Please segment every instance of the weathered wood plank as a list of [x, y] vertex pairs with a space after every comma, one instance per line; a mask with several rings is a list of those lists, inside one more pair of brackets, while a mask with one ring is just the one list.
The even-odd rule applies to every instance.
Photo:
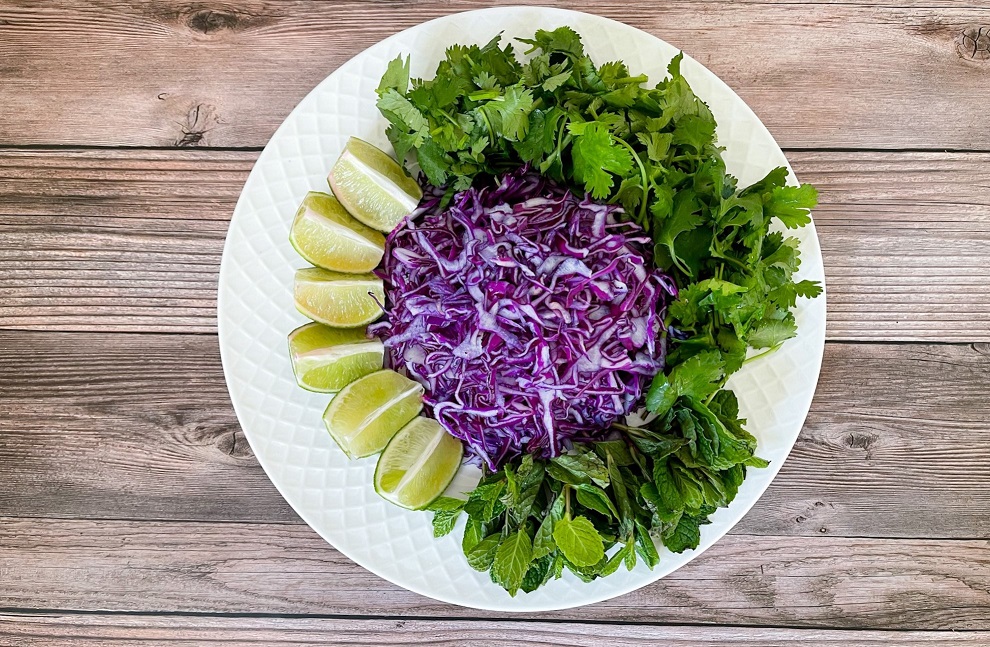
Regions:
[[0, 325], [7, 327], [34, 327], [70, 330], [88, 329], [178, 332], [215, 332], [216, 281], [222, 247], [233, 206], [258, 153], [203, 152], [109, 151], [0, 151]]
[[894, 643], [902, 647], [929, 646], [981, 646], [990, 643], [990, 632], [876, 631], [813, 630], [739, 627], [711, 627], [569, 623], [442, 620], [365, 620], [310, 618], [236, 618], [189, 616], [165, 617], [145, 615], [8, 613], [0, 615], [0, 643], [28, 647], [57, 644], [78, 647], [121, 647], [153, 644], [184, 645], [216, 645], [227, 647], [266, 645], [375, 645], [380, 647], [427, 644], [440, 647], [513, 647], [522, 644], [532, 647], [637, 647], [645, 645], [663, 645], [667, 647], [787, 647], [886, 647]]
[[[227, 223], [256, 152], [85, 150], [60, 151], [0, 150], [0, 327], [63, 330], [214, 332], [216, 276]], [[794, 152], [789, 156], [801, 178], [819, 186], [822, 202], [815, 215], [824, 251], [829, 288], [828, 338], [842, 340], [990, 341], [990, 154]]]
[[[0, 467], [4, 485], [0, 490], [0, 514], [19, 516], [243, 521], [297, 523], [297, 518], [266, 479], [242, 436], [225, 390], [214, 336], [75, 334], [10, 331], [0, 333]], [[796, 447], [772, 487], [738, 527], [738, 532], [751, 534], [958, 538], [990, 538], [990, 440], [986, 433], [990, 419], [990, 347], [898, 345], [829, 344], [816, 399]]]
[[[151, 3], [124, 0], [70, 1], [44, 6], [22, 0], [7, 0], [0, 9], [0, 85], [5, 88], [0, 116], [0, 145], [39, 144], [262, 147], [293, 106], [325, 76], [359, 51], [398, 31], [440, 15], [490, 5], [476, 0], [401, 2], [353, 1], [333, 4], [253, 0], [236, 3], [192, 4], [175, 0]], [[628, 22], [685, 49], [724, 79], [755, 109], [783, 145], [793, 147], [829, 147], [990, 149], [990, 129], [986, 128], [985, 106], [973, 89], [985, 86], [990, 70], [979, 38], [990, 23], [990, 9], [984, 6], [910, 7], [916, 1], [857, 4], [694, 2], [598, 2], [553, 2], [558, 6], [576, 8]]]
[[[4, 573], [0, 607], [113, 611], [323, 614], [448, 617], [509, 617], [439, 603], [406, 591], [364, 571], [324, 543], [309, 527], [298, 525], [182, 523], [3, 518], [0, 522], [0, 572]], [[759, 537], [731, 534], [690, 564], [661, 581], [619, 598], [587, 607], [545, 614], [548, 619], [761, 625], [802, 627], [990, 630], [990, 541], [894, 540], [822, 537]]]

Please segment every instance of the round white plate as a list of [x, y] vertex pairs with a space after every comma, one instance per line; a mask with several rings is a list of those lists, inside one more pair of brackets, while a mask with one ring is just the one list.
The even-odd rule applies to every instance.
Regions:
[[[308, 190], [328, 190], [325, 176], [350, 136], [358, 136], [389, 150], [384, 123], [375, 106], [375, 89], [388, 61], [400, 54], [411, 54], [413, 76], [430, 78], [449, 43], [483, 43], [502, 31], [505, 38], [531, 37], [536, 29], [570, 25], [580, 34], [596, 63], [622, 59], [633, 72], [646, 72], [655, 83], [666, 75], [666, 64], [679, 50], [651, 35], [618, 22], [578, 12], [536, 7], [506, 7], [456, 14], [418, 25], [374, 45], [339, 68], [304, 98], [276, 132], [251, 173], [234, 212], [222, 258], [218, 300], [219, 338], [224, 371], [236, 414], [259, 461], [281, 494], [308, 524], [337, 549], [368, 570], [407, 589], [446, 602], [489, 610], [544, 611], [593, 603], [627, 593], [663, 577], [699, 555], [736, 524], [765, 491], [791, 449], [810, 407], [823, 355], [826, 299], [800, 300], [796, 314], [800, 333], [775, 353], [744, 368], [730, 380], [752, 433], [759, 439], [758, 454], [771, 462], [769, 469], [751, 469], [733, 504], [713, 515], [711, 524], [703, 527], [700, 548], [677, 555], [661, 550], [661, 563], [653, 572], [642, 565], [587, 584], [568, 574], [533, 593], [510, 597], [484, 574], [469, 568], [460, 549], [460, 529], [439, 540], [432, 537], [431, 514], [401, 510], [379, 498], [371, 487], [375, 458], [350, 462], [325, 432], [320, 416], [330, 397], [307, 392], [295, 386], [287, 353], [286, 334], [305, 320], [292, 307], [293, 270], [306, 265], [287, 242], [290, 223], [299, 202]], [[772, 137], [748, 106], [727, 86], [697, 62], [686, 56], [681, 69], [698, 95], [709, 104], [718, 122], [718, 135], [729, 171], [745, 186], [787, 161]], [[813, 225], [799, 230], [803, 263], [798, 278], [823, 281], [824, 273], [818, 240]]]

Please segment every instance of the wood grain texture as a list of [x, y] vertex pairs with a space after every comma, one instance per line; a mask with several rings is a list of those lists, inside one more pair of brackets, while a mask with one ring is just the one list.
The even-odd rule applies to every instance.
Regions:
[[38, 647], [55, 643], [77, 647], [118, 647], [155, 645], [244, 647], [262, 645], [374, 645], [378, 647], [427, 644], [436, 647], [515, 647], [524, 643], [527, 647], [630, 647], [651, 646], [678, 647], [883, 647], [984, 646], [990, 642], [990, 632], [870, 631], [814, 630], [737, 627], [710, 627], [568, 623], [442, 620], [372, 620], [307, 618], [218, 618], [189, 616], [165, 617], [144, 615], [0, 613], [0, 647]]
[[[0, 328], [158, 332], [214, 332], [216, 276], [228, 219], [255, 157], [255, 152], [87, 150], [50, 151], [0, 150]], [[793, 152], [789, 156], [801, 179], [818, 185], [822, 202], [815, 215], [824, 252], [828, 285], [828, 338], [841, 340], [990, 341], [990, 154]]]
[[[23, 0], [6, 0], [0, 7], [0, 86], [4, 87], [0, 115], [0, 144], [40, 144], [261, 147], [296, 103], [325, 76], [355, 54], [391, 34], [437, 16], [490, 5], [479, 0], [357, 1], [334, 3], [247, 1], [190, 3], [178, 0], [149, 3], [124, 0], [65, 0], [53, 6]], [[727, 82], [753, 107], [784, 147], [938, 148], [990, 150], [985, 106], [973, 93], [990, 79], [990, 65], [982, 53], [982, 30], [990, 25], [990, 7], [956, 2], [933, 11], [920, 1], [857, 4], [713, 2], [539, 2], [579, 9], [630, 23], [685, 49]]]
[[[267, 480], [241, 434], [224, 388], [215, 336], [77, 334], [9, 331], [0, 333], [0, 407], [0, 472], [5, 480], [0, 492], [0, 514], [12, 516], [67, 517], [298, 523], [298, 519]], [[795, 448], [768, 492], [736, 528], [739, 533], [772, 535], [990, 538], [990, 440], [985, 433], [990, 416], [990, 345], [953, 346], [829, 344], [816, 399]]]
[[[0, 608], [47, 608], [96, 611], [183, 612], [472, 618], [512, 616], [451, 606], [409, 592], [368, 573], [332, 549], [308, 527], [300, 525], [110, 521], [0, 518], [0, 569], [4, 574]], [[729, 535], [689, 564], [660, 581], [619, 598], [582, 608], [541, 614], [546, 619], [729, 624], [807, 627], [990, 630], [990, 542], [983, 540], [915, 540]]]
[[233, 206], [258, 153], [122, 151], [0, 151], [0, 325], [7, 327], [36, 327], [69, 330], [89, 329], [176, 332], [211, 332], [215, 330], [216, 283], [223, 243]]

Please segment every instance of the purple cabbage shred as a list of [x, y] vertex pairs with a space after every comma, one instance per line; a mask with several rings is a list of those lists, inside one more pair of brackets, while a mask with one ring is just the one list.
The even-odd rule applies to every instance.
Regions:
[[663, 367], [665, 348], [660, 336], [666, 304], [677, 294], [672, 278], [652, 268], [648, 252], [650, 240], [638, 226], [616, 219], [619, 207], [577, 197], [568, 190], [524, 168], [503, 177], [497, 186], [460, 192], [443, 208], [440, 190], [428, 191], [418, 210], [388, 236], [382, 275], [387, 287], [387, 319], [371, 327], [384, 341], [391, 365], [425, 385], [425, 410], [492, 470], [524, 452], [552, 458], [575, 442], [602, 438], [611, 424], [634, 409], [650, 379]]

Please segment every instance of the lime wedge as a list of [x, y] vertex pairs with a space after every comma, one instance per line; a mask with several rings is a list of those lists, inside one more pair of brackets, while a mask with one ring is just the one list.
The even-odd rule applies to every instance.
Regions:
[[384, 290], [382, 280], [372, 274], [345, 274], [317, 268], [305, 268], [297, 271], [295, 275], [294, 296], [295, 305], [300, 312], [315, 321], [334, 327], [352, 327], [363, 326], [376, 320], [383, 312], [379, 304], [384, 303]]
[[384, 346], [379, 339], [367, 339], [364, 328], [331, 328], [318, 323], [311, 323], [300, 327], [291, 332], [288, 337], [290, 357], [297, 384], [307, 390], [325, 393], [337, 392], [355, 380], [383, 368]]
[[297, 211], [290, 232], [290, 242], [297, 252], [306, 260], [314, 265], [335, 271], [360, 273], [372, 271], [383, 257], [385, 240], [381, 234], [353, 218], [333, 196], [324, 193], [309, 192]]
[[331, 401], [324, 414], [323, 419], [329, 433], [345, 453], [352, 458], [364, 457], [382, 451], [397, 431], [418, 415], [422, 407], [423, 386], [391, 370], [381, 370], [365, 376], [344, 387]]
[[393, 158], [371, 144], [352, 137], [329, 174], [328, 181], [335, 197], [356, 218], [374, 229], [390, 232], [417, 207], [423, 195], [420, 187]]
[[461, 463], [463, 448], [461, 442], [446, 432], [435, 420], [422, 417], [417, 417], [398, 432], [389, 443], [379, 458], [375, 474], [375, 490], [385, 499], [399, 506], [410, 509], [422, 509], [443, 493], [455, 475]]

